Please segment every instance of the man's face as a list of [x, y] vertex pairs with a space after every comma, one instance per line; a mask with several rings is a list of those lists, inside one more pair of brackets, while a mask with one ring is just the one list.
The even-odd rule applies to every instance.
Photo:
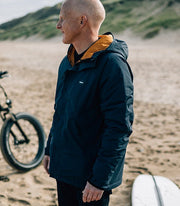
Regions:
[[78, 14], [72, 11], [71, 13], [70, 9], [65, 8], [62, 6], [60, 13], [59, 20], [56, 27], [57, 29], [61, 30], [61, 31], [63, 35], [63, 40], [62, 38], [63, 43], [68, 44], [72, 44], [78, 39], [80, 32], [80, 17], [77, 15]]

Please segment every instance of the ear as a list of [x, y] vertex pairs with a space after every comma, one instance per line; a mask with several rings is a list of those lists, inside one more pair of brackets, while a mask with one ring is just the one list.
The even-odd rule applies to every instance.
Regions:
[[87, 22], [87, 16], [83, 15], [82, 17], [81, 15], [80, 22], [81, 26], [85, 26]]

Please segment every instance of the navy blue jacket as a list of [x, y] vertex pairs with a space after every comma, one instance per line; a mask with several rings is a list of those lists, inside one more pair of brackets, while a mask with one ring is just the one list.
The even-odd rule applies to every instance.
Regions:
[[86, 51], [81, 60], [76, 63], [74, 61], [74, 52], [75, 50], [71, 44], [67, 55], [60, 64], [59, 70], [55, 101], [55, 110], [53, 118], [52, 126], [47, 143], [45, 154], [50, 156], [50, 176], [62, 181], [83, 189], [88, 181], [93, 185], [104, 190], [109, 190], [114, 188], [121, 184], [126, 149], [132, 129], [133, 115], [133, 92], [132, 73], [130, 67], [126, 61], [128, 52], [125, 42], [114, 39], [111, 34], [100, 36], [98, 41], [96, 42]]

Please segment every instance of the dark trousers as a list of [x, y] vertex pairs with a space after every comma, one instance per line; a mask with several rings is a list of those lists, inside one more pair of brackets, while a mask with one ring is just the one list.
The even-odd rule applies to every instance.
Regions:
[[109, 204], [109, 197], [112, 192], [110, 191], [104, 191], [102, 198], [98, 201], [93, 201], [89, 203], [84, 203], [82, 200], [82, 192], [80, 189], [68, 184], [58, 181], [57, 182], [57, 186], [58, 200], [59, 206], [108, 206]]

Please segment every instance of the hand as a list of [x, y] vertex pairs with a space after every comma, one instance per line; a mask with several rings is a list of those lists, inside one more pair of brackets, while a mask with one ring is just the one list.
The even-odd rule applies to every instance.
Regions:
[[84, 203], [87, 202], [96, 201], [100, 200], [102, 196], [104, 191], [95, 187], [88, 182], [87, 183], [85, 187], [85, 188], [82, 193], [83, 193], [83, 197], [82, 198]]
[[49, 174], [49, 170], [50, 160], [50, 156], [46, 155], [45, 154], [43, 161], [43, 165], [47, 173]]

